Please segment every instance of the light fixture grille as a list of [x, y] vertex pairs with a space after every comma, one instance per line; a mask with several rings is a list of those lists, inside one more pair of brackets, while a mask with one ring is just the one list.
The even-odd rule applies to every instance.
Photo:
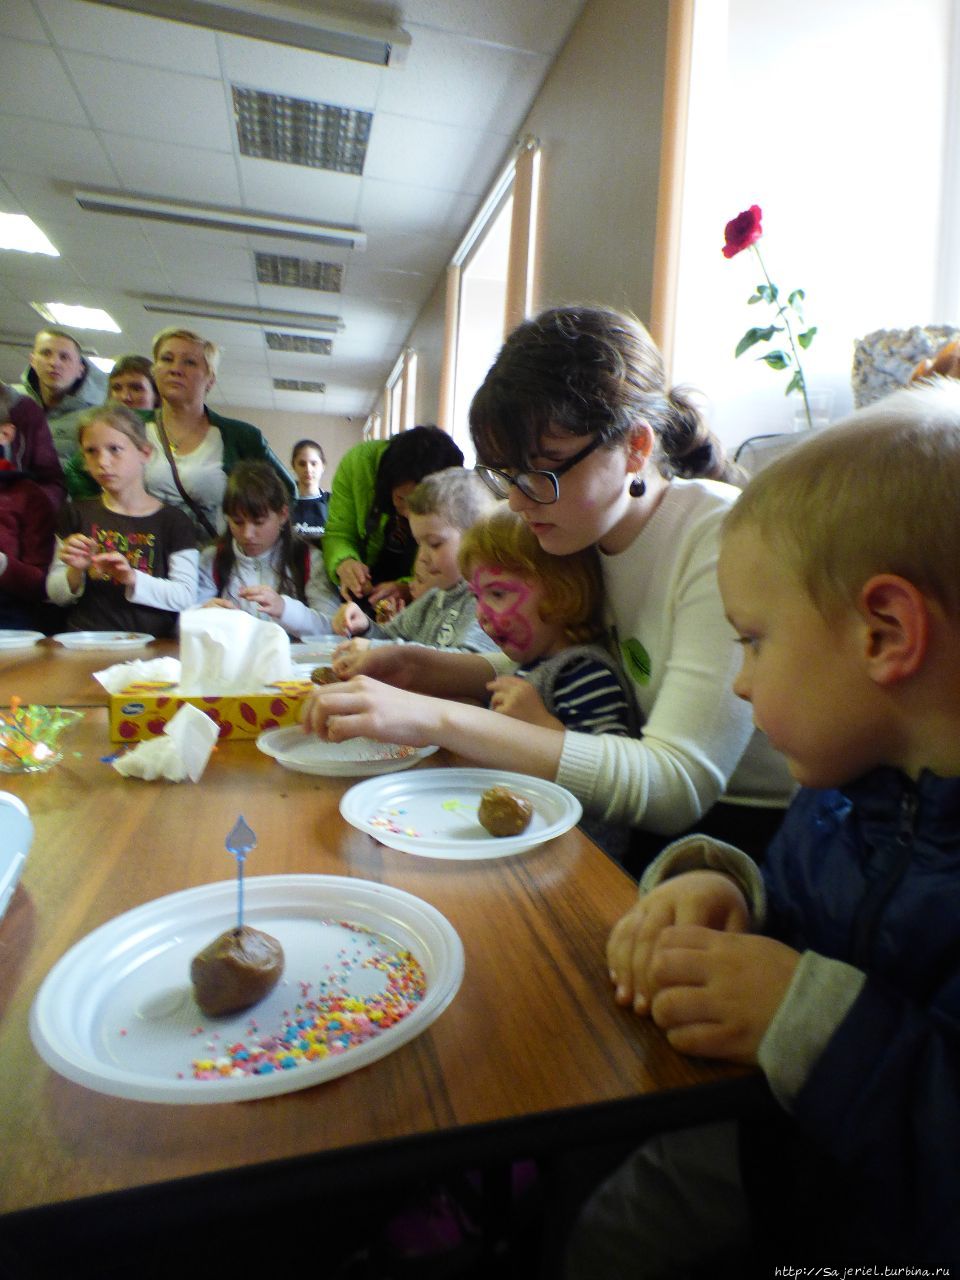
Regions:
[[341, 291], [343, 271], [343, 265], [278, 254], [255, 252], [256, 275], [259, 283], [300, 288], [337, 293]]
[[371, 112], [274, 94], [233, 85], [232, 91], [240, 151], [242, 155], [352, 174], [362, 175], [373, 116]]
[[278, 390], [323, 394], [326, 390], [326, 384], [322, 382], [293, 379], [273, 378], [273, 387]]
[[320, 355], [330, 355], [332, 351], [332, 340], [323, 338], [315, 338], [304, 335], [271, 331], [266, 331], [265, 336], [268, 347], [273, 350], [280, 351]]

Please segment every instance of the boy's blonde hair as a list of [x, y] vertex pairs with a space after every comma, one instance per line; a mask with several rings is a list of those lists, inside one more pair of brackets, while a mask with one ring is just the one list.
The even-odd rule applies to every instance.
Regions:
[[752, 524], [795, 573], [822, 614], [828, 619], [854, 603], [863, 584], [876, 573], [892, 573], [907, 579], [956, 619], [960, 614], [960, 381], [943, 380], [899, 391], [852, 414], [845, 422], [829, 427], [776, 460], [751, 480], [725, 519], [724, 533]]
[[465, 530], [489, 513], [496, 505], [498, 500], [475, 472], [459, 466], [454, 466], [433, 473], [422, 479], [408, 497], [407, 506], [410, 513], [422, 516], [437, 515], [455, 529]]
[[78, 442], [82, 447], [84, 431], [96, 423], [102, 422], [126, 436], [142, 451], [153, 450], [142, 418], [133, 410], [112, 400], [102, 405], [87, 410], [78, 418], [77, 431]]
[[206, 339], [194, 331], [178, 326], [170, 326], [160, 331], [154, 336], [152, 344], [152, 355], [154, 363], [156, 363], [160, 349], [165, 342], [171, 339], [176, 338], [196, 344], [202, 348], [204, 359], [209, 373], [216, 376], [221, 356], [221, 348], [214, 342]]
[[501, 507], [464, 533], [459, 552], [460, 571], [468, 581], [477, 570], [484, 567], [497, 567], [537, 581], [544, 589], [539, 613], [544, 622], [562, 622], [569, 640], [582, 644], [598, 637], [603, 633], [602, 612], [603, 590], [598, 552], [592, 547], [569, 555], [554, 556], [544, 550], [524, 520], [509, 508]]

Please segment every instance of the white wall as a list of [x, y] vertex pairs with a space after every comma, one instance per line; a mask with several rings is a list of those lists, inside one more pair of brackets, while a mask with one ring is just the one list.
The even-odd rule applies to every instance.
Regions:
[[788, 430], [794, 402], [783, 395], [789, 377], [755, 361], [755, 351], [733, 360], [735, 344], [748, 327], [768, 322], [766, 307], [745, 305], [760, 277], [749, 250], [728, 261], [721, 255], [724, 223], [755, 202], [764, 210], [764, 235], [759, 244], [772, 279], [784, 291], [801, 286], [807, 293], [807, 320], [820, 329], [803, 362], [810, 388], [832, 391], [834, 418], [851, 408], [850, 378], [854, 341], [875, 329], [958, 322], [960, 316], [937, 314], [943, 162], [948, 99], [951, 0], [702, 0], [697, 5], [692, 95], [684, 197], [674, 380], [699, 386], [708, 396], [713, 426], [730, 445], [758, 432]]

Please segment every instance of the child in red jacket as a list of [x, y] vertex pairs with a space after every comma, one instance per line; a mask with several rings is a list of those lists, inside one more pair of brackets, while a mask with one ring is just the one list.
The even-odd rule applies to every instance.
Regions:
[[44, 630], [47, 619], [45, 580], [54, 545], [55, 509], [42, 488], [25, 474], [18, 464], [21, 451], [18, 429], [11, 417], [18, 399], [8, 388], [0, 384], [0, 631], [28, 629]]

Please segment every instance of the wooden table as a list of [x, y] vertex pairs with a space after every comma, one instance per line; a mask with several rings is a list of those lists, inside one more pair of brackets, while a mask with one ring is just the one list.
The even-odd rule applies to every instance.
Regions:
[[[760, 1091], [756, 1075], [674, 1054], [655, 1027], [614, 1006], [604, 965], [604, 943], [611, 926], [634, 899], [635, 884], [577, 829], [527, 854], [468, 863], [420, 858], [388, 849], [344, 823], [337, 805], [350, 780], [289, 773], [246, 741], [220, 744], [199, 784], [148, 783], [123, 778], [101, 758], [110, 752], [105, 707], [91, 707], [65, 740], [66, 758], [48, 775], [0, 777], [0, 785], [28, 803], [37, 833], [20, 886], [0, 927], [0, 1213], [0, 1229], [88, 1229], [96, 1213], [116, 1230], [118, 1206], [166, 1225], [200, 1214], [225, 1198], [240, 1209], [292, 1195], [328, 1194], [437, 1165], [501, 1160], [734, 1114], [756, 1106]], [[158, 896], [231, 877], [234, 866], [224, 851], [224, 837], [241, 811], [260, 838], [247, 874], [310, 873], [352, 876], [400, 887], [435, 905], [455, 927], [467, 953], [464, 983], [450, 1007], [418, 1038], [375, 1064], [314, 1088], [251, 1103], [181, 1107], [124, 1101], [77, 1086], [46, 1068], [28, 1038], [28, 1011], [43, 978], [69, 946], [106, 921]]]
[[9, 706], [12, 697], [18, 697], [24, 702], [73, 707], [105, 705], [107, 701], [106, 691], [93, 677], [93, 673], [115, 664], [135, 659], [148, 660], [163, 656], [178, 656], [177, 641], [160, 639], [130, 650], [69, 650], [49, 637], [33, 646], [15, 649], [0, 649], [0, 705]]

